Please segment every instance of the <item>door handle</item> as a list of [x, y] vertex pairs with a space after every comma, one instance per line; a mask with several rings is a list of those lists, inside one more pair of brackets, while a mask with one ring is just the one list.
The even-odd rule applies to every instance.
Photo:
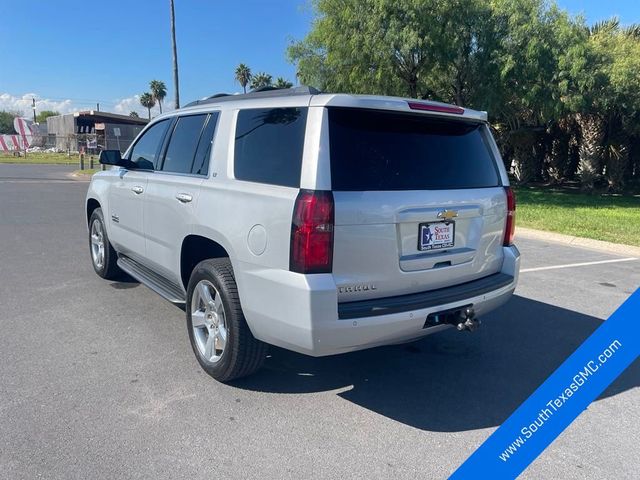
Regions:
[[192, 195], [191, 195], [187, 193], [178, 193], [175, 198], [179, 201], [183, 203], [187, 203], [192, 201], [193, 198]]
[[144, 188], [141, 186], [133, 186], [131, 189], [134, 193], [139, 195], [140, 194], [144, 192]]

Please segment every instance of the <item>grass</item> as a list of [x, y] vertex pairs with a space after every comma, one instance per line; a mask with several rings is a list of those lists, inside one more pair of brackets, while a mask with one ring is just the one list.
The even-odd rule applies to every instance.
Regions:
[[515, 189], [517, 202], [516, 226], [551, 231], [564, 234], [630, 245], [640, 246], [640, 196], [591, 195], [574, 192], [535, 187], [521, 187]]
[[100, 168], [96, 168], [92, 169], [76, 170], [71, 174], [74, 175], [81, 175], [90, 176], [101, 170]]
[[[0, 154], [0, 163], [29, 164], [50, 164], [73, 165], [79, 164], [79, 158], [78, 154], [73, 154], [69, 156], [65, 153], [34, 152], [32, 153], [27, 153], [27, 156], [21, 156], [19, 157], [8, 154]], [[90, 156], [85, 154], [85, 164], [88, 165], [90, 160]], [[94, 160], [95, 164], [98, 164], [98, 157], [94, 155]]]

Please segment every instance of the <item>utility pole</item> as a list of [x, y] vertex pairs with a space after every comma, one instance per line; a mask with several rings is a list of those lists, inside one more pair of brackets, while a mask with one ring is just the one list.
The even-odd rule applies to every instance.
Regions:
[[170, 14], [171, 32], [172, 42], [173, 64], [173, 71], [175, 94], [175, 100], [174, 105], [176, 110], [180, 107], [179, 96], [178, 64], [177, 55], [177, 50], [175, 28], [174, 0], [170, 0]]
[[36, 120], [36, 102], [34, 97], [32, 97], [32, 102], [33, 118], [34, 124], [37, 123]]

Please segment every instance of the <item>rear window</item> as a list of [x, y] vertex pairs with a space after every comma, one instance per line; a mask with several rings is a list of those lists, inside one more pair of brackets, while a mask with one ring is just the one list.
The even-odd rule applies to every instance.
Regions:
[[162, 170], [167, 172], [182, 173], [190, 173], [195, 155], [207, 115], [193, 115], [180, 117], [178, 118], [171, 136], [164, 160]]
[[332, 189], [338, 191], [415, 190], [477, 188], [498, 186], [500, 182], [497, 169], [487, 141], [485, 127], [481, 124], [416, 115], [359, 109], [329, 108], [329, 125]]
[[243, 110], [238, 113], [235, 142], [234, 174], [237, 179], [263, 183], [293, 187], [299, 188], [307, 112], [307, 108], [277, 108], [273, 109], [251, 109]]

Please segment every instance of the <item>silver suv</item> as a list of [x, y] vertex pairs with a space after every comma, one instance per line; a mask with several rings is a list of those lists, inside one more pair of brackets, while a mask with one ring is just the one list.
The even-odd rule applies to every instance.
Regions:
[[520, 258], [513, 241], [515, 202], [499, 152], [488, 127], [486, 113], [445, 104], [390, 97], [322, 94], [306, 87], [229, 96], [215, 96], [158, 117], [149, 124], [122, 157], [118, 151], [102, 151], [101, 162], [115, 167], [93, 176], [85, 203], [93, 265], [98, 276], [112, 279], [125, 272], [170, 301], [185, 308], [189, 338], [199, 364], [213, 377], [224, 382], [252, 373], [263, 363], [268, 343], [317, 357], [383, 345], [407, 342], [452, 326], [464, 331], [478, 326], [477, 317], [508, 301], [516, 286]]

